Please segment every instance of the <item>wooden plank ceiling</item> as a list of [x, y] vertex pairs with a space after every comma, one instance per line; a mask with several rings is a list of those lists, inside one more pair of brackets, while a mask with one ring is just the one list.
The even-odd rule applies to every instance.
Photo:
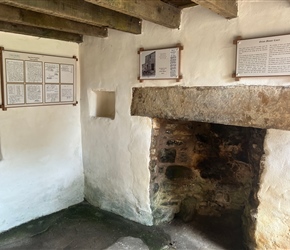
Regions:
[[108, 36], [108, 28], [130, 33], [135, 34], [141, 34], [142, 30], [142, 19], [173, 29], [179, 28], [180, 22], [181, 12], [183, 8], [199, 5], [209, 9], [226, 18], [232, 18], [237, 17], [237, 0], [138, 0], [56, 0], [0, 0], [0, 31], [10, 32], [75, 42], [81, 43], [84, 35], [99, 37], [103, 38]]

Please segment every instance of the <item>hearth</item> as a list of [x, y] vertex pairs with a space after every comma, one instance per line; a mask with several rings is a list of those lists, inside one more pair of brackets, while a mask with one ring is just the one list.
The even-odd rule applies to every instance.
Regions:
[[[156, 223], [172, 220], [176, 215], [186, 221], [204, 216], [211, 218], [221, 218], [229, 212], [238, 216], [244, 232], [245, 245], [251, 249], [264, 244], [266, 238], [275, 243], [275, 236], [283, 235], [286, 244], [288, 238], [283, 226], [287, 225], [288, 217], [286, 208], [280, 208], [275, 203], [276, 197], [279, 202], [287, 203], [287, 197], [275, 196], [276, 189], [283, 190], [276, 187], [278, 174], [284, 175], [278, 165], [287, 160], [287, 150], [277, 141], [280, 135], [285, 133], [285, 145], [287, 146], [288, 131], [279, 132], [274, 130], [290, 130], [290, 111], [289, 107], [290, 93], [290, 86], [250, 86], [239, 84], [230, 86], [198, 87], [151, 87], [133, 88], [131, 115], [149, 117], [153, 120], [150, 169], [151, 173], [151, 205], [154, 217]], [[269, 230], [266, 225], [269, 215], [278, 219]], [[272, 143], [276, 143], [281, 149], [281, 154], [273, 147]], [[265, 141], [265, 155], [263, 145], [265, 134], [267, 134]], [[272, 207], [275, 211], [268, 211], [267, 206]], [[239, 136], [240, 142], [234, 139], [235, 135]], [[179, 136], [171, 139], [171, 135]], [[181, 194], [176, 195], [179, 189]], [[281, 161], [276, 157], [282, 157]], [[193, 153], [190, 157], [189, 152]]]
[[167, 222], [176, 217], [180, 217], [185, 221], [211, 221], [203, 218], [222, 218], [226, 215], [231, 218], [229, 223], [235, 223], [240, 225], [243, 231], [243, 236], [247, 246], [254, 247], [256, 243], [255, 235], [257, 210], [259, 203], [258, 195], [260, 179], [263, 170], [264, 140], [267, 129], [272, 128], [289, 130], [290, 126], [289, 98], [290, 94], [290, 88], [275, 86], [231, 86], [227, 87], [165, 87], [134, 88], [131, 109], [131, 115], [145, 116], [152, 118], [152, 135], [150, 157], [151, 186], [150, 191], [151, 205], [155, 223]]
[[230, 223], [234, 223], [243, 228], [246, 241], [250, 241], [250, 234], [254, 233], [255, 225], [255, 215], [258, 205], [257, 193], [259, 186], [259, 178], [261, 173], [260, 162], [263, 152], [263, 144], [266, 130], [256, 128], [232, 126], [218, 124], [189, 121], [172, 120], [153, 118], [152, 135], [150, 160], [151, 184], [151, 206], [155, 223], [168, 222], [177, 216], [182, 218], [185, 222], [206, 217], [216, 218], [223, 216], [231, 217]]

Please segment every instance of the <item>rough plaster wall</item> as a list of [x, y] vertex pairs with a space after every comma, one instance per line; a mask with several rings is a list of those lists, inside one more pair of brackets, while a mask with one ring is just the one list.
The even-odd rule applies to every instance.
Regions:
[[[115, 212], [133, 220], [146, 224], [152, 224], [151, 210], [149, 204], [149, 171], [147, 167], [149, 162], [149, 150], [151, 138], [151, 123], [150, 119], [138, 117], [130, 117], [131, 91], [132, 82], [136, 80], [135, 68], [137, 63], [136, 52], [128, 53], [136, 37], [132, 35], [123, 34], [112, 31], [111, 38], [102, 40], [98, 39], [87, 38], [85, 43], [81, 45], [80, 56], [84, 59], [81, 66], [82, 80], [82, 94], [81, 98], [82, 114], [83, 157], [85, 169], [85, 197], [92, 203], [106, 210]], [[97, 118], [93, 116], [97, 101], [94, 90], [116, 91], [116, 112], [114, 120], [107, 118]], [[120, 34], [123, 40], [117, 39]]]
[[[0, 111], [0, 232], [4, 231], [38, 217], [52, 213], [82, 201], [83, 197], [83, 174], [81, 148], [80, 107], [66, 106], [18, 108]], [[0, 44], [6, 49], [28, 52], [67, 56], [78, 55], [78, 45], [76, 44], [5, 33], [0, 32]]]
[[[83, 152], [86, 183], [85, 193], [87, 198], [95, 204], [105, 209], [110, 210], [137, 221], [147, 224], [151, 224], [148, 189], [149, 185], [148, 156], [150, 140], [150, 122], [147, 118], [130, 117], [131, 88], [146, 86], [171, 86], [175, 85], [188, 86], [255, 85], [289, 85], [289, 77], [271, 78], [249, 78], [236, 82], [231, 78], [235, 65], [235, 47], [232, 42], [235, 37], [240, 35], [245, 38], [285, 34], [289, 33], [290, 6], [288, 1], [256, 1], [240, 0], [239, 5], [239, 18], [227, 20], [206, 9], [199, 6], [183, 10], [181, 26], [179, 30], [172, 30], [144, 21], [142, 35], [137, 36], [112, 30], [109, 31], [109, 38], [101, 39], [86, 37], [84, 42], [80, 47], [80, 55], [84, 59], [81, 66], [82, 78], [82, 112], [81, 116], [83, 132]], [[146, 81], [138, 84], [138, 59], [137, 50], [141, 47], [147, 49], [172, 46], [178, 43], [183, 43], [181, 71], [184, 79], [179, 83], [172, 81]], [[92, 97], [94, 90], [116, 91], [116, 118], [113, 120], [90, 117], [90, 110], [94, 110], [95, 102]], [[262, 193], [259, 198], [264, 199], [266, 203], [276, 199], [276, 195], [265, 197]], [[275, 175], [276, 168], [272, 168], [264, 175], [270, 178]], [[274, 144], [280, 140], [274, 135], [265, 139]], [[289, 137], [288, 132], [280, 131], [285, 137]], [[263, 233], [264, 227], [257, 228]], [[286, 240], [290, 241], [285, 230]], [[283, 180], [284, 186], [290, 184]], [[261, 214], [265, 208], [261, 207]], [[283, 213], [279, 219], [283, 220]], [[270, 218], [273, 222], [277, 218]], [[275, 227], [271, 229], [275, 232]]]
[[256, 236], [259, 249], [289, 249], [290, 235], [289, 237], [290, 227], [290, 156], [290, 131], [274, 130], [270, 129], [267, 133], [267, 139], [264, 144], [265, 154], [264, 169], [261, 181], [260, 190], [258, 195], [260, 200], [260, 205], [258, 209], [257, 226]]

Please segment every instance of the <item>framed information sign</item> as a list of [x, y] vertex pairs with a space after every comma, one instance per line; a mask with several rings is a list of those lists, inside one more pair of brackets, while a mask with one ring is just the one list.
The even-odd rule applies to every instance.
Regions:
[[290, 75], [290, 35], [284, 35], [280, 36], [276, 36], [259, 38], [251, 39], [237, 39], [235, 42], [237, 46], [236, 67], [236, 72], [234, 76], [235, 78], [248, 77], [275, 76], [286, 76]]
[[77, 59], [73, 57], [72, 58], [46, 55], [35, 54], [20, 52], [5, 50], [1, 47], [1, 58], [0, 62], [1, 66], [1, 85], [2, 109], [5, 110], [8, 108], [16, 107], [39, 106], [70, 104], [76, 105], [76, 65]]
[[182, 78], [180, 74], [180, 62], [181, 50], [184, 48], [180, 45], [170, 48], [158, 49], [152, 50], [148, 50], [140, 49], [138, 52], [140, 56], [139, 65], [139, 75], [138, 79], [141, 83], [144, 80], [174, 79], [178, 81]]

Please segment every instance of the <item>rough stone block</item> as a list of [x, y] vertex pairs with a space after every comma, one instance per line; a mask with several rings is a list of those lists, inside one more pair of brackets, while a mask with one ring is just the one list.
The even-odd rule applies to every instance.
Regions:
[[186, 120], [215, 123], [248, 127], [267, 128], [272, 128], [290, 130], [290, 87], [284, 86], [236, 86], [220, 87], [166, 87], [134, 88], [131, 109], [131, 115], [180, 120]]
[[172, 148], [164, 148], [166, 149], [161, 149], [159, 152], [159, 161], [163, 163], [173, 163], [175, 162], [176, 154], [176, 149]]
[[166, 170], [166, 177], [171, 180], [182, 178], [185, 179], [191, 179], [193, 175], [191, 169], [183, 166], [175, 165], [170, 165], [172, 166], [168, 166]]

